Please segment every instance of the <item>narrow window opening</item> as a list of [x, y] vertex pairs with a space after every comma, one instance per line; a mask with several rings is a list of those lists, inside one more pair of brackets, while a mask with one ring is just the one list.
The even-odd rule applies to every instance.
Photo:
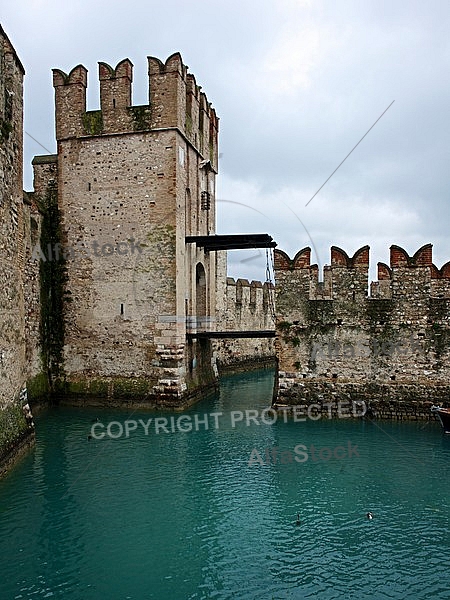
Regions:
[[91, 183], [88, 183], [88, 191], [91, 191]]
[[117, 100], [113, 99], [113, 108], [116, 108], [116, 101]]
[[124, 313], [124, 305], [125, 304], [121, 303], [120, 308], [120, 314], [123, 315]]

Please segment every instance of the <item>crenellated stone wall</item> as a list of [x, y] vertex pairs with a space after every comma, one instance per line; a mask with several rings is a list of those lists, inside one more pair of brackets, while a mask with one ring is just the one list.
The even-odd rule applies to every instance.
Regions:
[[310, 265], [310, 248], [303, 249], [291, 260], [283, 251], [275, 250], [277, 325], [276, 347], [279, 364], [278, 403], [296, 404], [358, 399], [374, 404], [373, 410], [381, 415], [402, 418], [406, 415], [417, 418], [429, 415], [429, 406], [434, 402], [446, 400], [450, 391], [450, 271], [448, 262], [439, 270], [432, 262], [432, 245], [428, 244], [420, 249], [411, 257], [400, 247], [392, 245], [390, 266], [380, 263], [378, 267], [378, 281], [368, 285], [369, 247], [360, 248], [352, 258], [336, 246], [331, 248], [331, 265], [324, 267], [323, 282], [319, 282], [317, 265]]

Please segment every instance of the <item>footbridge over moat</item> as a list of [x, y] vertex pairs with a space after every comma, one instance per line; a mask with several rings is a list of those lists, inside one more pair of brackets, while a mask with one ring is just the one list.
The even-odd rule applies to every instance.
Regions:
[[[269, 234], [223, 234], [225, 235], [186, 236], [186, 244], [195, 244], [198, 248], [202, 248], [206, 252], [266, 248], [274, 248], [278, 245]], [[255, 330], [240, 330], [233, 331], [229, 330], [225, 331], [199, 330], [187, 333], [187, 339], [191, 340], [212, 339], [224, 339], [275, 338], [275, 329]]]

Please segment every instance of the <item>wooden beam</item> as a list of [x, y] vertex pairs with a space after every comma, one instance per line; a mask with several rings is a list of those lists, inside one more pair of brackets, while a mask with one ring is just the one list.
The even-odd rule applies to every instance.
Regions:
[[243, 338], [275, 338], [275, 330], [257, 330], [255, 331], [216, 331], [188, 332], [186, 335], [188, 339], [227, 339], [234, 338], [232, 339]]

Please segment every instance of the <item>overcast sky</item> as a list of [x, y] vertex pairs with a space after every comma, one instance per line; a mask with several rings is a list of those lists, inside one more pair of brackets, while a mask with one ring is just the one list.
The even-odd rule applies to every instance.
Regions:
[[[372, 276], [376, 261], [389, 262], [389, 245], [400, 244], [411, 254], [425, 243], [432, 242], [437, 267], [450, 260], [449, 221], [450, 166], [450, 2], [446, 0], [282, 0], [232, 1], [130, 0], [118, 3], [113, 0], [2, 0], [1, 22], [26, 68], [25, 107], [25, 130], [49, 150], [55, 153], [53, 89], [50, 70], [55, 66], [67, 72], [80, 62], [89, 69], [88, 110], [98, 109], [97, 61], [104, 61], [114, 66], [126, 56], [134, 63], [133, 104], [147, 104], [147, 55], [154, 55], [164, 60], [178, 50], [220, 117], [220, 153], [218, 189], [218, 205], [217, 233], [270, 233], [281, 248], [293, 256], [302, 246], [314, 246], [313, 260], [322, 266], [330, 261], [330, 245], [340, 246], [350, 255], [367, 243], [371, 248]], [[265, 280], [265, 257], [255, 252], [230, 253], [229, 274]], [[46, 151], [25, 135], [25, 189], [32, 189], [31, 158]], [[308, 206], [307, 202], [393, 100], [392, 106]]]

